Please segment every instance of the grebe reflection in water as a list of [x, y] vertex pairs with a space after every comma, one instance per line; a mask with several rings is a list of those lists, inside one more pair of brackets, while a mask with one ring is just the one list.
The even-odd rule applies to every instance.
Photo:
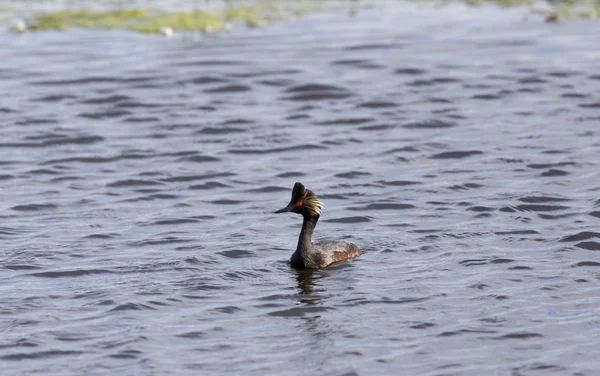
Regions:
[[358, 247], [351, 243], [338, 241], [330, 241], [313, 243], [311, 237], [321, 214], [323, 205], [314, 193], [310, 190], [305, 188], [301, 183], [297, 182], [293, 187], [291, 200], [289, 204], [284, 208], [274, 213], [293, 212], [303, 215], [303, 223], [296, 250], [293, 254], [290, 261], [292, 267], [299, 268], [317, 269], [324, 268], [332, 264], [357, 257], [363, 253]]

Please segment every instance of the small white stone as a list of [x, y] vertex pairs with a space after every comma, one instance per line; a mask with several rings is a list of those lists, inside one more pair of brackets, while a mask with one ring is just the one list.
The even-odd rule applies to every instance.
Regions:
[[164, 26], [160, 28], [161, 35], [162, 34], [169, 38], [173, 36], [174, 32], [172, 28], [167, 26]]
[[25, 32], [27, 30], [27, 26], [24, 20], [19, 18], [15, 19], [14, 19], [10, 27], [10, 30], [14, 32], [21, 33]]

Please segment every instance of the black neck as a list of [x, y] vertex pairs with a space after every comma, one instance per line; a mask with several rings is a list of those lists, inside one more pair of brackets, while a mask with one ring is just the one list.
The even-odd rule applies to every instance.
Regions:
[[310, 252], [312, 246], [311, 237], [312, 239], [312, 234], [316, 226], [319, 217], [318, 215], [314, 216], [306, 215], [305, 214], [302, 227], [299, 238], [297, 249], [296, 251], [301, 254], [305, 254]]

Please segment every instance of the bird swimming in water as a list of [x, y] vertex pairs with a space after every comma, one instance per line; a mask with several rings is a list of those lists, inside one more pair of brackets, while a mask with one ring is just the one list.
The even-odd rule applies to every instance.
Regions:
[[274, 213], [293, 212], [303, 215], [303, 223], [296, 250], [293, 254], [290, 261], [292, 267], [299, 268], [319, 269], [324, 268], [334, 263], [352, 259], [359, 256], [363, 253], [357, 246], [351, 243], [345, 242], [332, 241], [313, 243], [311, 239], [314, 230], [321, 214], [323, 205], [314, 193], [310, 190], [305, 188], [301, 183], [297, 182], [293, 187], [291, 201], [286, 207]]

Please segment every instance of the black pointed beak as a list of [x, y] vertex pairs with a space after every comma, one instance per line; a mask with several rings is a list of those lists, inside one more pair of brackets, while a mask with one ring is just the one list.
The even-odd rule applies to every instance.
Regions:
[[278, 213], [291, 212], [293, 209], [293, 207], [292, 207], [288, 205], [287, 207], [286, 205], [286, 207], [276, 211], [273, 213]]

